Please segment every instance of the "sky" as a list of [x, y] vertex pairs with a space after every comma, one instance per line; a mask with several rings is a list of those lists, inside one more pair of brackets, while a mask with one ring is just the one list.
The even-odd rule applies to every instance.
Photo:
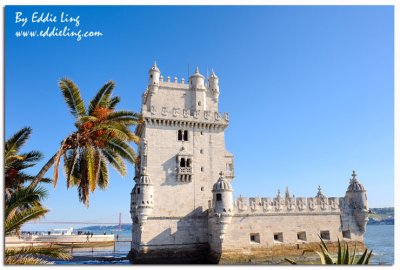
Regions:
[[[369, 207], [394, 207], [394, 11], [392, 6], [131, 6], [19, 6], [7, 6], [5, 12], [5, 138], [9, 137], [25, 125], [33, 128], [33, 134], [23, 150], [41, 150], [46, 158], [30, 171], [34, 175], [57, 150], [62, 139], [74, 130], [74, 118], [70, 114], [57, 85], [58, 79], [69, 77], [79, 86], [84, 100], [89, 101], [106, 81], [113, 80], [117, 83], [114, 94], [121, 97], [120, 108], [140, 112], [141, 96], [147, 85], [149, 69], [156, 59], [162, 75], [187, 79], [197, 66], [204, 75], [213, 68], [220, 80], [219, 110], [230, 114], [230, 125], [225, 133], [226, 149], [235, 155], [234, 195], [275, 197], [278, 189], [283, 192], [286, 187], [296, 196], [316, 196], [318, 184], [326, 196], [344, 196], [353, 168], [357, 172], [358, 178], [368, 191]], [[132, 165], [128, 165], [129, 174], [124, 178], [111, 170], [109, 188], [105, 191], [97, 190], [91, 194], [89, 209], [79, 202], [76, 188], [66, 189], [65, 177], [61, 174], [56, 189], [48, 185], [49, 195], [44, 204], [51, 210], [44, 220], [51, 221], [116, 222], [121, 211], [123, 223], [130, 223], [130, 192], [134, 185]], [[100, 32], [102, 36], [90, 37], [63, 36], [55, 37], [16, 37], [18, 31], [46, 31], [54, 27], [82, 33], [87, 31]], [[24, 229], [55, 228], [50, 224], [44, 225], [29, 224]], [[52, 168], [47, 175], [52, 176]]]

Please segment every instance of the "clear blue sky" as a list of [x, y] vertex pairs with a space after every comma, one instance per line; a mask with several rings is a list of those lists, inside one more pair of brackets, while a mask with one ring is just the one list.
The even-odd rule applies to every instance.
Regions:
[[[121, 97], [120, 109], [139, 111], [142, 93], [147, 85], [147, 72], [155, 59], [164, 76], [187, 77], [188, 63], [192, 72], [197, 64], [203, 74], [212, 67], [220, 78], [220, 111], [230, 113], [230, 125], [226, 132], [226, 146], [235, 156], [235, 177], [233, 184], [234, 196], [275, 196], [278, 188], [283, 191], [287, 185], [296, 196], [315, 196], [319, 183], [327, 196], [344, 196], [352, 170], [355, 169], [368, 192], [370, 207], [394, 206], [394, 29], [393, 6], [331, 6], [200, 7], [21, 7], [7, 6], [6, 10], [5, 49], [5, 134], [7, 138], [23, 126], [32, 126], [33, 134], [25, 150], [42, 150], [47, 160], [54, 154], [63, 138], [74, 130], [73, 120], [57, 86], [57, 80], [64, 76], [73, 79], [80, 88], [85, 100], [89, 100], [104, 83], [112, 78], [116, 83], [115, 94]], [[91, 194], [89, 209], [79, 203], [76, 189], [67, 190], [64, 177], [60, 179], [55, 190], [49, 185], [49, 197], [45, 203], [51, 210], [46, 220], [118, 221], [118, 213], [122, 212], [123, 222], [129, 222], [130, 192], [133, 186], [133, 166], [129, 165], [129, 175], [123, 178], [112, 171], [109, 189]], [[38, 30], [56, 26], [61, 28], [65, 23], [28, 23], [23, 27], [15, 21], [15, 12], [21, 12], [30, 19], [34, 11], [59, 15], [63, 11], [71, 16], [80, 16], [80, 26], [68, 25], [72, 29], [101, 31], [104, 36], [79, 40], [75, 38], [16, 38], [15, 32], [21, 30]], [[46, 159], [31, 171], [37, 172]]]

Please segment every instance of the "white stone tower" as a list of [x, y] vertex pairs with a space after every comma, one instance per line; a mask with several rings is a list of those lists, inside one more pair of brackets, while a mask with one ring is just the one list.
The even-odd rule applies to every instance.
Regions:
[[213, 185], [218, 181], [220, 172], [224, 173], [226, 182], [229, 183], [234, 178], [233, 165], [233, 155], [226, 151], [225, 146], [224, 132], [228, 125], [228, 113], [222, 114], [218, 112], [219, 81], [213, 70], [207, 85], [204, 78], [197, 67], [194, 74], [190, 77], [187, 85], [183, 79], [179, 83], [177, 77], [171, 82], [169, 78], [165, 82], [158, 67], [155, 63], [149, 71], [149, 83], [143, 95], [142, 110], [143, 123], [138, 125], [136, 133], [141, 139], [138, 149], [139, 162], [136, 166], [135, 177], [136, 184], [132, 192], [131, 212], [133, 224], [133, 238], [131, 256], [135, 262], [161, 262], [170, 255], [180, 259], [191, 259], [199, 257], [199, 251], [208, 249], [208, 220], [207, 209], [211, 206], [213, 198]]

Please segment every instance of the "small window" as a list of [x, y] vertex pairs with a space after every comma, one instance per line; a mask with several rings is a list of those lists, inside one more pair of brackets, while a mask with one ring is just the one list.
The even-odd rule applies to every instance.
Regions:
[[182, 130], [178, 130], [178, 141], [182, 141], [183, 136], [182, 135]]
[[190, 167], [191, 165], [191, 159], [189, 159], [191, 158], [187, 159], [186, 163], [186, 167]]
[[180, 163], [180, 167], [185, 167], [185, 165], [186, 163], [184, 158], [181, 158]]
[[204, 187], [201, 187], [201, 191], [204, 191]]
[[137, 188], [137, 194], [140, 194], [140, 188]]
[[322, 240], [330, 240], [330, 232], [328, 231], [321, 231], [320, 234]]
[[274, 233], [274, 240], [275, 242], [279, 242], [282, 243], [283, 241], [283, 233], [279, 232], [281, 233]]
[[216, 201], [222, 201], [222, 197], [221, 193], [217, 193], [216, 196]]
[[203, 149], [200, 149], [200, 154], [203, 154]]
[[153, 78], [153, 75], [151, 73], [150, 78]]
[[307, 241], [306, 234], [306, 232], [298, 232], [297, 235], [297, 240], [302, 241]]
[[260, 234], [258, 233], [251, 233], [250, 236], [250, 243], [259, 244], [260, 242]]
[[203, 131], [200, 131], [200, 134], [203, 135]]
[[346, 231], [342, 231], [343, 238], [346, 239], [351, 239], [351, 234], [350, 230], [344, 230]]
[[201, 106], [201, 102], [199, 100], [198, 105], [199, 106]]
[[204, 172], [204, 167], [201, 167], [201, 172]]
[[188, 132], [189, 131], [185, 130], [183, 135], [183, 139], [184, 141], [188, 141]]

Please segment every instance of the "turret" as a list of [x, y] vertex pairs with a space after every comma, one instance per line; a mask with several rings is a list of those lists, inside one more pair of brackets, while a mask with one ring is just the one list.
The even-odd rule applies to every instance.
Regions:
[[367, 221], [368, 223], [368, 214], [369, 212], [367, 200], [366, 191], [363, 186], [356, 177], [357, 175], [353, 169], [352, 177], [349, 185], [344, 199], [347, 207], [354, 217], [356, 225], [361, 232], [365, 232]]
[[192, 100], [191, 109], [194, 110], [206, 110], [206, 90], [204, 82], [204, 76], [199, 72], [199, 68], [197, 67], [194, 74], [189, 78], [189, 88], [191, 92], [192, 90]]
[[218, 100], [219, 94], [219, 79], [214, 72], [214, 70], [213, 69], [209, 78], [208, 77], [209, 84], [209, 88], [213, 97], [214, 98]]
[[194, 74], [190, 76], [189, 81], [189, 83], [190, 89], [195, 90], [205, 90], [204, 80], [206, 79], [204, 77], [201, 73], [200, 75], [199, 69], [197, 66]]
[[212, 208], [213, 213], [215, 217], [216, 226], [217, 230], [217, 234], [219, 234], [219, 238], [222, 240], [226, 231], [228, 224], [230, 224], [233, 214], [233, 199], [232, 194], [233, 190], [230, 183], [226, 180], [225, 180], [223, 176], [223, 172], [220, 172], [220, 176], [218, 180], [214, 185], [212, 191], [213, 195]]
[[154, 62], [154, 64], [151, 68], [148, 73], [149, 75], [149, 81], [148, 88], [149, 86], [150, 93], [155, 94], [158, 92], [159, 83], [160, 79], [160, 71], [156, 64], [156, 62]]
[[140, 227], [141, 230], [143, 230], [143, 224], [146, 223], [148, 217], [152, 211], [154, 206], [153, 203], [153, 187], [151, 179], [147, 174], [145, 169], [143, 173], [140, 177], [136, 183], [131, 193], [131, 202], [132, 200], [131, 209], [131, 214], [133, 222]]

